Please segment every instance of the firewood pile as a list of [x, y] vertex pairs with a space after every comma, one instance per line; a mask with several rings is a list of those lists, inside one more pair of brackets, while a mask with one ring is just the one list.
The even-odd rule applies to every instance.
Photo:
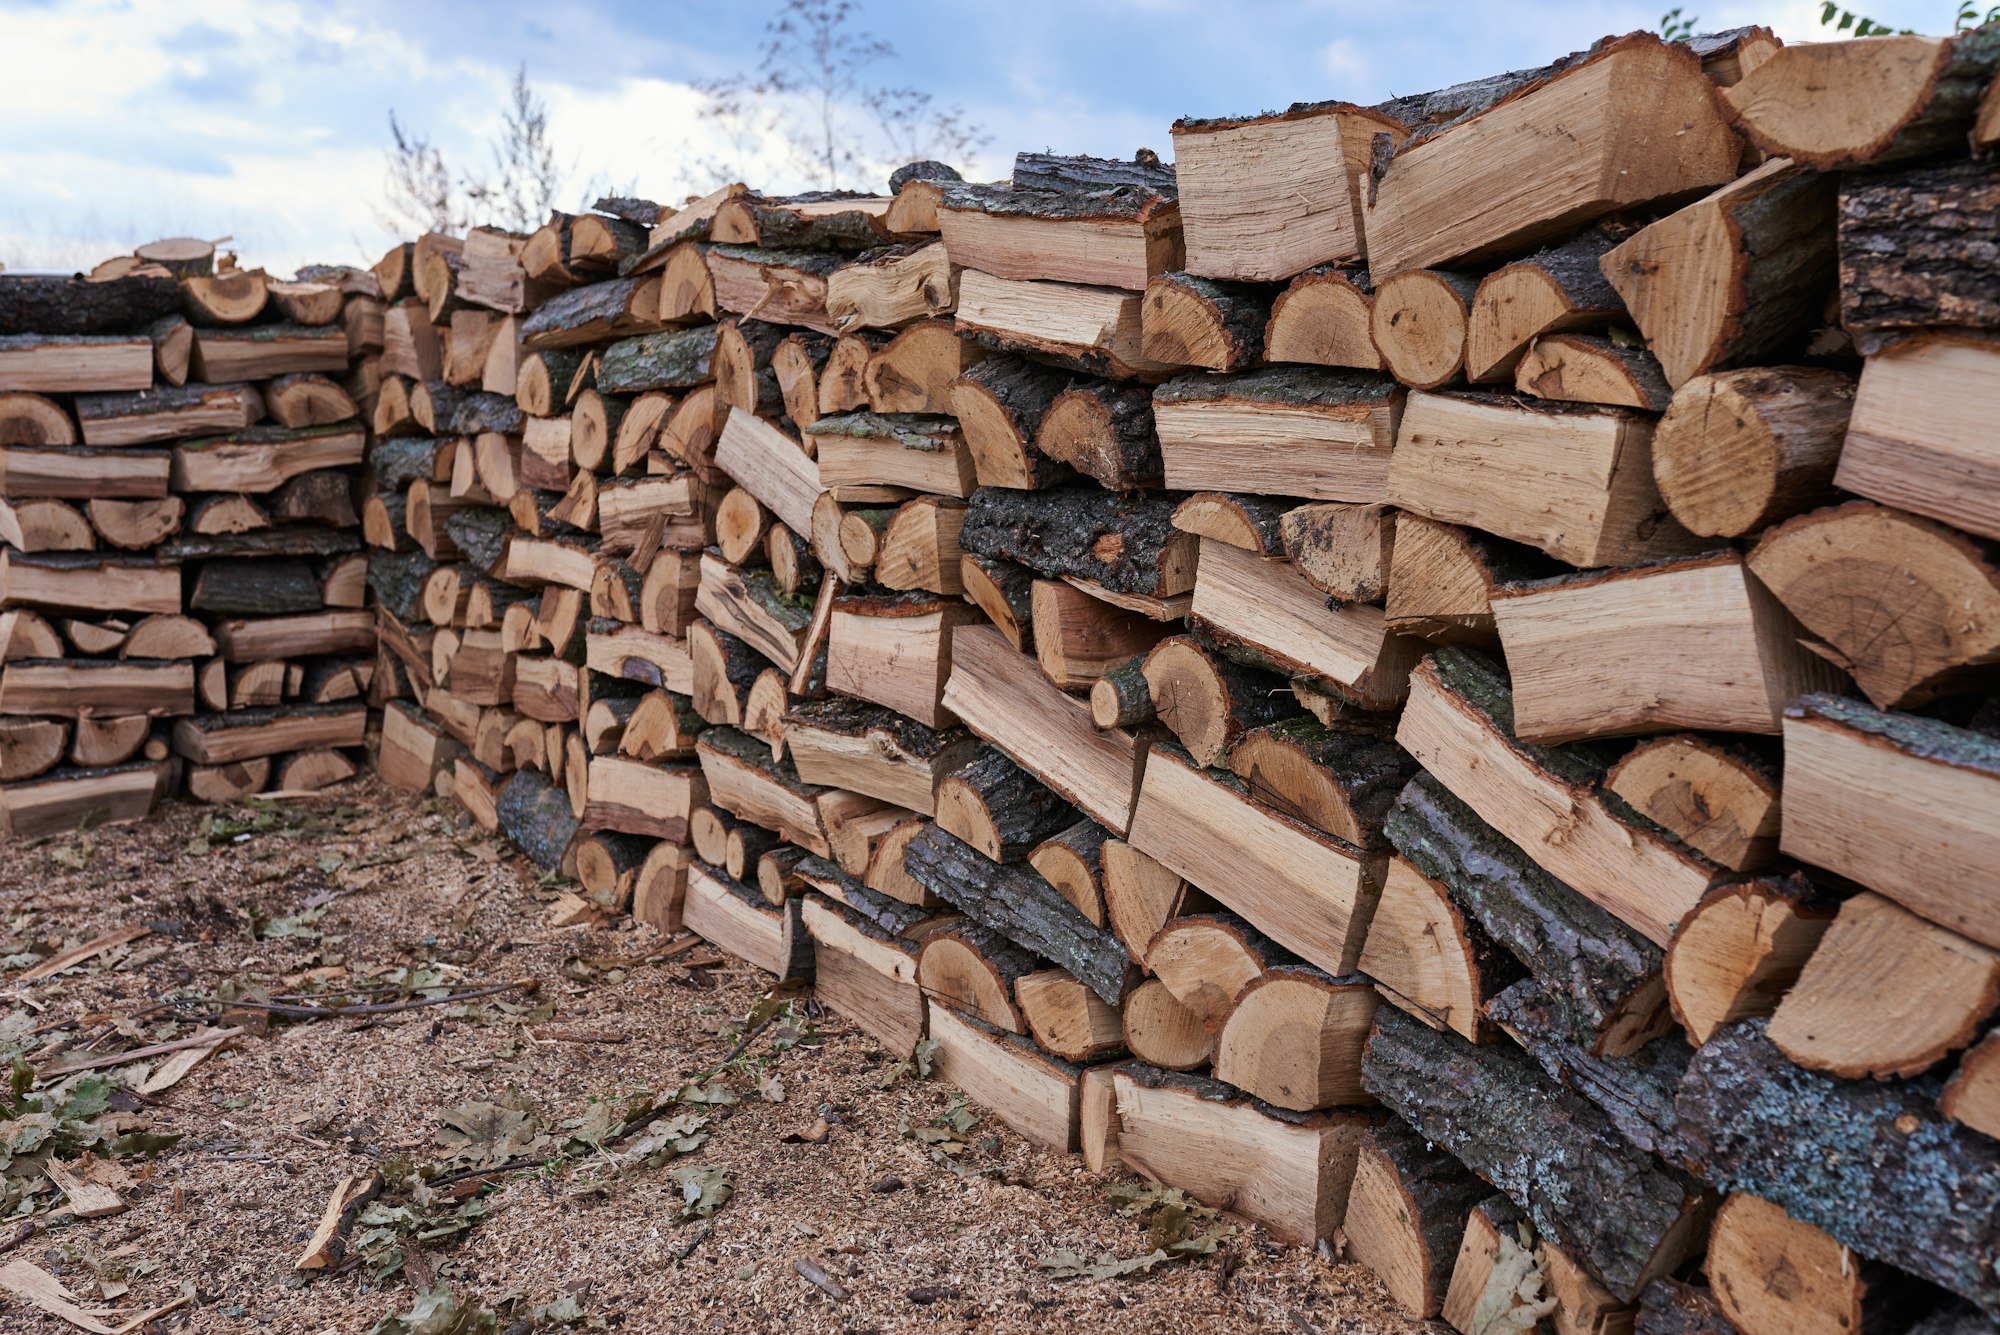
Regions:
[[[2000, 169], [2000, 26], [1946, 38], [1891, 36], [1787, 48], [1758, 28], [1670, 43], [1640, 32], [1533, 69], [1366, 108], [1338, 101], [1173, 126], [1173, 163], [1022, 154], [1003, 183], [911, 163], [878, 195], [763, 196], [736, 184], [678, 208], [614, 198], [522, 237], [488, 229], [397, 246], [346, 303], [370, 439], [359, 522], [374, 599], [382, 777], [449, 797], [575, 887], [560, 916], [626, 911], [801, 981], [899, 1057], [918, 1053], [1027, 1138], [1160, 1181], [1373, 1267], [1399, 1302], [1464, 1331], [1979, 1331], [2000, 1311], [2000, 895], [2000, 557]], [[348, 622], [329, 584], [311, 609], [202, 601], [207, 573], [343, 558], [277, 499], [348, 455], [195, 476], [205, 446], [175, 445], [148, 492], [103, 454], [183, 429], [92, 439], [101, 391], [144, 388], [163, 334], [108, 339], [182, 303], [190, 278], [166, 302], [0, 344], [0, 387], [79, 397], [0, 401], [10, 528], [3, 605], [101, 617], [179, 613], [184, 564], [191, 612]], [[95, 625], [15, 611], [0, 690], [11, 780], [80, 747], [103, 697], [80, 703]], [[40, 554], [105, 532], [97, 497], [160, 501], [173, 485], [270, 514], [235, 538], [148, 536], [158, 557]], [[280, 620], [210, 620], [225, 680], [331, 647]], [[173, 745], [212, 776], [230, 712], [178, 725]], [[262, 380], [280, 367], [201, 362], [218, 329], [196, 320], [197, 380]], [[100, 342], [139, 362], [135, 382], [73, 371]], [[356, 430], [317, 416], [271, 445]], [[123, 713], [184, 713], [141, 691]]]
[[104, 821], [141, 820], [168, 794], [221, 802], [254, 792], [316, 790], [360, 772], [376, 646], [354, 498], [366, 442], [349, 361], [380, 317], [366, 272], [320, 268], [280, 282], [199, 240], [156, 242], [78, 278], [0, 275], [0, 835], [30, 838]]

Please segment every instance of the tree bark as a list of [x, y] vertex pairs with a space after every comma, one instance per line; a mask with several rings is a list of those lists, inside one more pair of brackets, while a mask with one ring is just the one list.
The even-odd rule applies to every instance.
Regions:
[[180, 310], [180, 287], [173, 278], [132, 274], [104, 281], [86, 281], [59, 275], [0, 274], [0, 334], [83, 335], [127, 333]]
[[538, 866], [549, 872], [559, 869], [571, 840], [575, 837], [578, 824], [566, 792], [535, 771], [522, 770], [510, 777], [497, 794], [496, 810], [503, 833]]
[[1036, 490], [1053, 485], [1071, 474], [1063, 465], [1045, 455], [1033, 444], [1045, 413], [1071, 381], [1071, 375], [1016, 356], [996, 355], [987, 357], [951, 383], [951, 411], [960, 421], [981, 485]]
[[1070, 805], [996, 747], [985, 745], [971, 763], [943, 778], [938, 785], [938, 820], [941, 826], [996, 863], [1019, 863], [1040, 843], [1075, 823], [1078, 814]]
[[1149, 283], [1142, 306], [1142, 352], [1148, 359], [1168, 365], [1195, 366], [1222, 372], [1241, 371], [1262, 363], [1266, 331], [1277, 289], [1271, 285], [1217, 280], [1184, 273], [1160, 274]]
[[2000, 174], [1990, 161], [1967, 160], [1888, 174], [1855, 175], [1844, 178], [1838, 203], [1842, 327], [1850, 331], [1943, 327], [2000, 328], [2000, 295], [1991, 279], [2000, 252]]
[[1114, 491], [1129, 491], [1159, 486], [1162, 476], [1161, 446], [1154, 429], [1151, 391], [1144, 386], [1077, 378], [1048, 406], [1036, 431], [1035, 448], [1044, 456], [1066, 464]]
[[982, 486], [973, 494], [959, 541], [965, 552], [1017, 561], [1049, 579], [1072, 575], [1098, 582], [1113, 592], [1168, 597], [1191, 590], [1194, 539], [1171, 526], [1175, 500], [1165, 494], [1122, 496], [1095, 488], [1070, 487], [1033, 494]]
[[226, 615], [275, 615], [318, 611], [321, 606], [320, 581], [304, 562], [276, 560], [226, 560], [205, 562], [196, 578], [188, 605], [193, 610]]

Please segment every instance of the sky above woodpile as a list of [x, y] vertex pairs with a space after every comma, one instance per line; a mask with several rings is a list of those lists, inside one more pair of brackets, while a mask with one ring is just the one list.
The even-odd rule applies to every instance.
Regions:
[[[777, 0], [201, 0], [0, 0], [0, 48], [12, 55], [0, 100], [0, 263], [13, 271], [77, 269], [158, 235], [230, 236], [245, 260], [285, 274], [304, 262], [371, 262], [400, 231], [384, 211], [389, 112], [430, 137], [453, 164], [484, 169], [516, 68], [525, 62], [567, 175], [559, 205], [578, 209], [600, 188], [674, 201], [733, 177], [774, 192], [811, 186], [784, 144], [765, 132], [705, 115], [701, 85], [754, 69]], [[1169, 157], [1175, 116], [1243, 114], [1304, 99], [1375, 101], [1548, 60], [1610, 33], [1659, 25], [1663, 1], [1492, 5], [1351, 0], [1015, 0], [977, 4], [866, 0], [853, 26], [895, 46], [863, 76], [870, 86], [924, 89], [985, 132], [984, 146], [960, 165], [970, 179], [1004, 177], [1016, 149], [1126, 156], [1143, 144]], [[1823, 36], [1817, 0], [1765, 3], [1687, 4], [1703, 31], [1763, 21], [1790, 42]], [[1952, 27], [1950, 0], [1894, 0], [1862, 7], [1876, 21], [1935, 33]], [[875, 122], [862, 106], [837, 110], [859, 132]], [[880, 191], [863, 163], [843, 185]]]

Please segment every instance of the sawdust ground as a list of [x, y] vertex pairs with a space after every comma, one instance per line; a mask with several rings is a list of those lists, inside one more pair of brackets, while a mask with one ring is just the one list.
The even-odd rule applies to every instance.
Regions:
[[[118, 1303], [111, 1324], [195, 1285], [199, 1299], [155, 1327], [175, 1331], [362, 1332], [415, 1297], [407, 1274], [373, 1284], [363, 1270], [309, 1280], [292, 1266], [341, 1176], [398, 1156], [437, 1159], [431, 1136], [441, 1109], [518, 1089], [551, 1123], [576, 1114], [590, 1095], [671, 1087], [726, 1055], [722, 1026], [753, 1007], [768, 978], [733, 961], [701, 969], [638, 961], [661, 948], [656, 933], [622, 918], [558, 930], [547, 926], [549, 888], [449, 808], [395, 793], [368, 779], [286, 807], [274, 829], [191, 852], [212, 810], [175, 804], [149, 825], [0, 849], [0, 933], [12, 942], [73, 943], [119, 926], [153, 924], [153, 933], [74, 972], [6, 988], [0, 1014], [28, 1002], [72, 1044], [63, 1059], [132, 1045], [104, 1025], [166, 996], [199, 997], [247, 980], [279, 993], [310, 968], [444, 964], [463, 971], [465, 984], [532, 976], [556, 1014], [532, 1025], [493, 1007], [278, 1025], [205, 1062], [143, 1112], [147, 1122], [186, 1137], [149, 1169], [125, 1213], [92, 1222], [45, 1209], [43, 1230], [14, 1249], [92, 1301], [103, 1256], [157, 1262]], [[719, 1118], [709, 1143], [686, 1163], [726, 1169], [736, 1194], [711, 1220], [675, 1223], [680, 1191], [666, 1170], [608, 1178], [585, 1165], [515, 1175], [494, 1191], [485, 1222], [424, 1256], [459, 1296], [518, 1311], [568, 1295], [602, 1328], [642, 1331], [1025, 1331], [1063, 1325], [1094, 1331], [1277, 1331], [1395, 1335], [1438, 1327], [1401, 1316], [1369, 1271], [1286, 1248], [1246, 1226], [1217, 1255], [1118, 1280], [1052, 1280], [1033, 1263], [1058, 1249], [1134, 1256], [1149, 1250], [1143, 1226], [1119, 1215], [1077, 1159], [1041, 1152], [982, 1118], [972, 1168], [999, 1168], [1001, 1178], [952, 1175], [896, 1128], [937, 1113], [952, 1091], [927, 1080], [878, 1087], [890, 1059], [842, 1017], [818, 1014], [819, 1043], [776, 1058], [784, 1102], [749, 1097]], [[279, 919], [340, 890], [309, 938], [256, 939], [251, 912]], [[0, 1293], [0, 1329], [24, 1335], [74, 1330]], [[798, 1259], [814, 1259], [852, 1296], [836, 1301], [795, 1274]], [[835, 1124], [824, 1145], [781, 1142], [824, 1111]], [[147, 1037], [192, 1033], [152, 1019]]]

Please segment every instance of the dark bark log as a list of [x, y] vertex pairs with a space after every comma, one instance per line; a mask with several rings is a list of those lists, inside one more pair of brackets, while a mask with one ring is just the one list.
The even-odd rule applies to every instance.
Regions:
[[1069, 475], [1064, 466], [1042, 454], [1033, 444], [1046, 410], [1072, 381], [1070, 374], [1016, 356], [998, 355], [986, 357], [952, 383], [952, 408], [962, 423], [983, 484], [1034, 490], [1049, 486]]
[[441, 481], [437, 476], [437, 440], [428, 437], [407, 436], [377, 441], [368, 452], [367, 461], [378, 489], [402, 493], [414, 480]]
[[1721, 1189], [1755, 1194], [1866, 1255], [1901, 1267], [1977, 1303], [1989, 1316], [2000, 1315], [2000, 1278], [1990, 1262], [2000, 1249], [2000, 1143], [1947, 1120], [1936, 1109], [1939, 1082], [1934, 1076], [1890, 1085], [1844, 1080], [1804, 1070], [1789, 1063], [1765, 1034], [1765, 1020], [1755, 1019], [1724, 1029], [1698, 1051], [1679, 1089], [1677, 1108], [1682, 1134], [1703, 1177]]
[[520, 433], [525, 415], [514, 398], [484, 391], [453, 386], [443, 381], [431, 381], [413, 391], [412, 406], [420, 423], [437, 435], [468, 436], [490, 431], [506, 434]]
[[[1415, 1282], [1415, 1289], [1391, 1292], [1419, 1316], [1437, 1316], [1446, 1294], [1470, 1211], [1489, 1195], [1491, 1189], [1453, 1156], [1437, 1148], [1401, 1122], [1390, 1121], [1372, 1128], [1360, 1152], [1365, 1171], [1387, 1170], [1396, 1191], [1393, 1216], [1379, 1220], [1356, 1218], [1361, 1194], [1350, 1195], [1347, 1232], [1364, 1264], [1373, 1259], [1375, 1246], [1382, 1247], [1381, 1260], [1392, 1260], [1391, 1250], [1409, 1246], [1414, 1253], [1400, 1258], [1409, 1268], [1396, 1267], [1406, 1282]], [[1368, 1202], [1380, 1211], [1391, 1209], [1392, 1200], [1372, 1197]], [[1387, 1227], [1369, 1230], [1376, 1235], [1365, 1239], [1357, 1235], [1373, 1222]]]
[[1687, 1156], [1678, 1131], [1674, 1103], [1677, 1087], [1695, 1052], [1678, 1032], [1661, 1036], [1627, 1057], [1596, 1056], [1575, 1041], [1576, 1024], [1571, 1003], [1531, 978], [1514, 983], [1487, 1002], [1485, 1016], [1515, 1039], [1549, 1074], [1600, 1107], [1620, 1132], [1637, 1148], [1686, 1167]]
[[180, 310], [180, 288], [173, 278], [133, 274], [100, 282], [69, 277], [19, 274], [0, 274], [0, 334], [85, 335], [127, 333]]
[[886, 236], [877, 214], [858, 208], [835, 212], [805, 211], [797, 206], [833, 203], [848, 199], [864, 201], [871, 197], [850, 191], [819, 191], [795, 196], [770, 198], [752, 194], [740, 196], [720, 206], [711, 234], [719, 241], [774, 248], [851, 251], [862, 251], [881, 246]]
[[892, 195], [899, 193], [912, 182], [923, 181], [942, 183], [963, 180], [960, 172], [949, 165], [938, 161], [925, 159], [908, 163], [894, 170], [888, 178], [888, 188]]
[[1010, 181], [1014, 190], [1090, 192], [1135, 188], [1171, 197], [1177, 196], [1175, 167], [1161, 162], [1156, 153], [1143, 149], [1130, 161], [1080, 155], [1068, 156], [1042, 152], [1017, 152]]
[[1258, 365], [1263, 359], [1265, 334], [1278, 288], [1273, 285], [1219, 280], [1183, 273], [1156, 276], [1148, 286], [1142, 309], [1142, 352], [1147, 358], [1170, 365], [1198, 366], [1221, 372], [1239, 371]]
[[1630, 1146], [1596, 1106], [1545, 1076], [1525, 1055], [1500, 1045], [1473, 1045], [1450, 1033], [1435, 1031], [1396, 1008], [1380, 1008], [1362, 1062], [1363, 1085], [1433, 1143], [1446, 1149], [1523, 1207], [1539, 1231], [1620, 1298], [1630, 1302], [1649, 1282], [1701, 1248], [1697, 1225], [1705, 1207], [1698, 1186]]
[[488, 574], [498, 576], [504, 566], [508, 545], [515, 528], [512, 516], [507, 511], [482, 507], [468, 507], [454, 512], [445, 519], [444, 530], [469, 560]]
[[1049, 405], [1036, 432], [1034, 446], [1042, 455], [1066, 464], [1113, 490], [1126, 491], [1159, 486], [1163, 473], [1160, 445], [1154, 428], [1151, 391], [1145, 386], [1101, 380], [1076, 379]]
[[321, 606], [320, 582], [310, 567], [302, 562], [263, 560], [226, 560], [205, 562], [195, 581], [188, 605], [193, 610], [228, 615], [274, 615], [317, 611]]
[[934, 912], [893, 898], [871, 889], [827, 859], [811, 856], [796, 864], [797, 873], [884, 934], [895, 936], [935, 916]]
[[[517, 401], [527, 413], [542, 417], [558, 416], [580, 391], [594, 384], [597, 361], [583, 348], [552, 348], [524, 355], [517, 371]], [[580, 373], [584, 376], [585, 384], [574, 384]]]
[[989, 745], [969, 764], [942, 779], [938, 789], [939, 818], [952, 832], [995, 862], [1014, 863], [1024, 861], [1035, 846], [1076, 822], [1077, 813], [1068, 803], [997, 748]]
[[190, 561], [215, 558], [263, 556], [267, 557], [336, 556], [361, 550], [362, 545], [355, 531], [299, 526], [220, 534], [180, 534], [157, 545], [151, 554], [165, 558]]
[[359, 522], [352, 503], [353, 475], [330, 469], [312, 471], [290, 479], [271, 495], [266, 507], [272, 518], [280, 523], [311, 523], [338, 529], [353, 529]]
[[1573, 1036], [1580, 1046], [1597, 1053], [1629, 1052], [1670, 1025], [1662, 977], [1663, 951], [1605, 910], [1554, 878], [1428, 774], [1412, 778], [1385, 819], [1384, 831], [1392, 845], [1427, 877], [1439, 882], [1496, 942], [1517, 957], [1543, 986], [1570, 1002], [1577, 1027]]
[[[1258, 800], [1363, 847], [1381, 847], [1381, 824], [1417, 768], [1415, 760], [1389, 739], [1358, 732], [1329, 729], [1308, 714], [1255, 727], [1231, 748], [1228, 768], [1245, 780]], [[1307, 771], [1303, 782], [1298, 771], [1301, 766]]]
[[495, 803], [501, 830], [531, 861], [546, 871], [558, 870], [579, 825], [566, 792], [536, 771], [517, 771], [500, 789]]
[[904, 859], [907, 872], [931, 892], [1017, 944], [1061, 965], [1110, 1005], [1118, 1006], [1137, 974], [1124, 948], [1107, 929], [1093, 925], [1037, 873], [1025, 868], [994, 863], [939, 826], [929, 826], [910, 843]]
[[1286, 555], [1282, 520], [1285, 515], [1297, 508], [1290, 501], [1258, 496], [1219, 492], [1198, 492], [1176, 507], [1175, 526], [1199, 536], [1214, 538], [1266, 557], [1276, 558]]
[[2000, 260], [2000, 166], [1988, 160], [1967, 161], [1888, 174], [1855, 175], [1844, 178], [1839, 199], [1839, 241], [1842, 325], [1851, 332], [1898, 328], [1963, 327], [2000, 329], [2000, 290], [1992, 279]]
[[522, 323], [523, 346], [533, 350], [567, 347], [599, 342], [644, 326], [633, 313], [644, 287], [655, 280], [642, 275], [592, 284], [561, 293], [541, 305]]
[[720, 327], [708, 324], [687, 330], [648, 334], [622, 340], [605, 349], [597, 374], [597, 388], [604, 392], [633, 393], [655, 389], [687, 389], [710, 380]]
[[1725, 1317], [1707, 1288], [1670, 1279], [1659, 1279], [1650, 1284], [1641, 1296], [1640, 1310], [1633, 1326], [1634, 1335], [1739, 1335], [1736, 1329]]
[[[1931, 1314], [1910, 1328], [1906, 1335], [2000, 1335], [2000, 1324], [1970, 1305], [1955, 1304], [1950, 1307]], [[1638, 1335], [1649, 1335], [1646, 1331]]]
[[639, 198], [616, 196], [601, 196], [590, 205], [593, 211], [626, 221], [642, 228], [650, 227], [659, 221], [663, 210], [661, 205], [653, 201]]
[[420, 549], [404, 553], [375, 552], [371, 554], [367, 578], [369, 588], [379, 603], [403, 623], [412, 622], [421, 618], [423, 587], [438, 563]]
[[960, 560], [972, 567], [973, 574], [965, 580], [968, 595], [1023, 653], [1031, 653], [1034, 647], [1032, 632], [1032, 590], [1037, 575], [1034, 571], [1004, 558], [966, 552]]
[[1193, 539], [1173, 528], [1171, 518], [1177, 499], [1166, 494], [1123, 496], [1094, 487], [1069, 487], [1034, 493], [982, 487], [974, 491], [959, 539], [962, 550], [1016, 561], [1051, 579], [1070, 574], [1100, 583], [1112, 592], [1170, 597], [1191, 587]]

